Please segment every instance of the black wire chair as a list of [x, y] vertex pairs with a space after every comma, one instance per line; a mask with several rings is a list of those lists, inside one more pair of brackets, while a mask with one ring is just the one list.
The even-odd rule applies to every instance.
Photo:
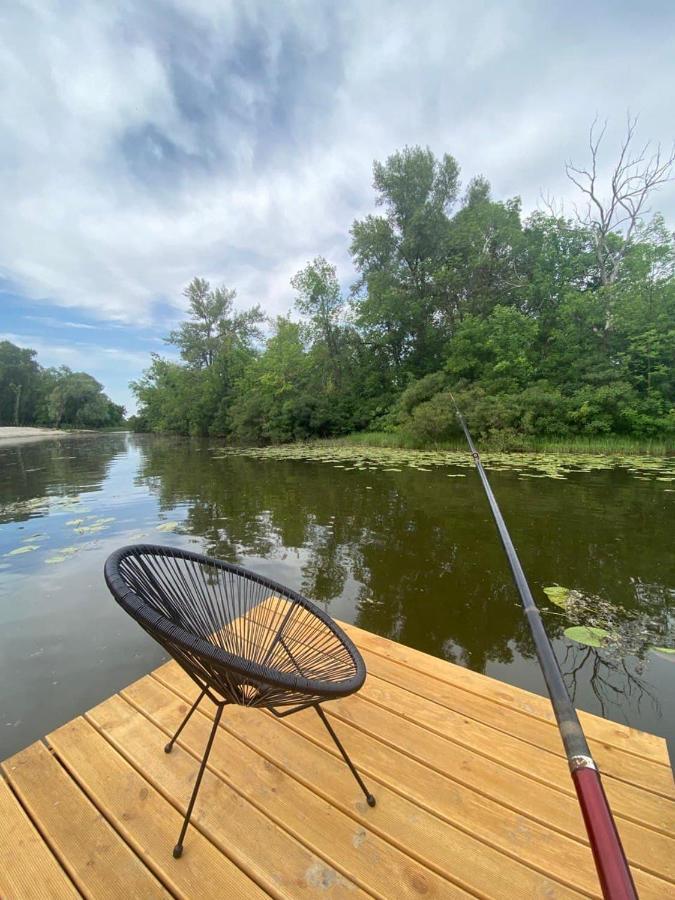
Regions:
[[192, 552], [168, 547], [144, 544], [125, 547], [114, 552], [105, 563], [105, 580], [116, 601], [176, 660], [201, 689], [199, 695], [165, 749], [167, 754], [203, 698], [207, 697], [218, 707], [173, 856], [179, 858], [203, 775], [224, 707], [229, 704], [267, 709], [280, 718], [310, 707], [315, 709], [371, 806], [376, 804], [321, 708], [320, 703], [352, 694], [361, 687], [367, 674], [363, 660], [353, 643], [324, 612], [302, 596], [274, 582], [238, 566]]

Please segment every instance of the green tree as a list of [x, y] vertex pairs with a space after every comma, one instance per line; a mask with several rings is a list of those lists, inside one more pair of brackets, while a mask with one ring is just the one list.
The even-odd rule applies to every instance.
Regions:
[[113, 403], [103, 392], [102, 386], [96, 379], [84, 372], [73, 372], [66, 366], [52, 372], [52, 386], [47, 397], [47, 413], [51, 424], [57, 427], [65, 425], [82, 428], [94, 428], [109, 427], [121, 424], [124, 418], [124, 408]]
[[0, 425], [25, 425], [34, 423], [39, 395], [41, 369], [36, 361], [36, 351], [29, 349], [21, 348], [8, 341], [1, 341], [0, 346]]
[[335, 266], [329, 264], [325, 258], [319, 256], [292, 277], [291, 285], [298, 293], [295, 303], [296, 308], [309, 321], [309, 335], [314, 342], [325, 347], [329, 367], [336, 384], [340, 384], [342, 376], [341, 355], [341, 322], [344, 312], [344, 304]]
[[234, 306], [236, 291], [221, 287], [213, 289], [205, 279], [195, 277], [183, 293], [187, 299], [190, 319], [169, 333], [167, 341], [179, 348], [182, 358], [190, 365], [196, 368], [211, 367], [224, 341], [234, 345], [250, 346], [251, 342], [261, 336], [259, 326], [266, 318], [258, 305], [244, 311], [235, 311]]
[[435, 283], [435, 275], [444, 262], [449, 222], [448, 213], [457, 199], [459, 168], [454, 158], [446, 154], [438, 161], [429, 149], [407, 148], [388, 157], [384, 164], [376, 162], [373, 169], [377, 204], [384, 207], [385, 216], [368, 216], [352, 225], [351, 253], [360, 278], [356, 286], [355, 305], [357, 322], [384, 363], [393, 366], [398, 381], [403, 384], [406, 373], [418, 378], [440, 365], [444, 335], [438, 327], [438, 316], [443, 302]]
[[284, 317], [278, 317], [274, 325], [274, 333], [267, 342], [265, 352], [251, 363], [238, 384], [231, 412], [233, 438], [245, 442], [285, 442], [306, 437], [310, 433], [309, 422], [311, 414], [312, 397], [308, 389], [309, 375], [308, 359], [302, 339], [300, 325]]
[[[661, 217], [642, 221], [643, 202], [633, 206], [620, 184], [610, 203], [614, 218], [567, 218], [553, 210], [533, 213], [523, 222], [519, 197], [496, 201], [484, 176], [472, 179], [459, 203], [459, 166], [449, 154], [437, 159], [429, 149], [407, 147], [373, 166], [373, 184], [378, 212], [352, 223], [351, 251], [358, 278], [346, 308], [334, 266], [318, 256], [291, 279], [302, 324], [280, 317], [264, 344], [259, 337], [260, 309], [235, 313], [233, 292], [196, 278], [187, 289], [190, 318], [168, 337], [181, 350], [182, 365], [157, 358], [134, 388], [140, 401], [140, 422], [153, 429], [219, 434], [238, 441], [270, 442], [339, 434], [367, 428], [402, 429], [421, 442], [443, 441], [457, 433], [448, 390], [456, 392], [473, 429], [506, 447], [517, 446], [523, 435], [607, 434], [664, 435], [675, 432], [675, 244]], [[635, 170], [637, 190], [651, 192], [667, 170], [655, 158]], [[627, 202], [629, 219], [622, 224], [619, 200]]]
[[515, 198], [503, 203], [491, 200], [489, 183], [483, 177], [472, 180], [467, 190], [462, 207], [452, 218], [448, 228], [443, 260], [434, 277], [439, 297], [439, 309], [448, 334], [452, 334], [455, 326], [466, 315], [488, 315], [495, 304], [508, 305], [520, 305], [525, 280], [522, 261], [525, 245], [520, 215], [520, 200]]
[[471, 314], [462, 321], [450, 343], [446, 369], [453, 380], [478, 381], [493, 393], [503, 393], [523, 389], [534, 374], [538, 325], [535, 319], [511, 307], [497, 305], [485, 320]]

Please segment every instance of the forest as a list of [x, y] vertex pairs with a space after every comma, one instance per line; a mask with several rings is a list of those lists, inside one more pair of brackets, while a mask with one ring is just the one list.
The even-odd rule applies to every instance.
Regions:
[[123, 424], [125, 411], [123, 407], [112, 402], [103, 391], [102, 385], [88, 373], [76, 372], [65, 366], [54, 368], [44, 368], [38, 364], [34, 350], [17, 346], [8, 341], [0, 341], [0, 426], [44, 426], [58, 428], [80, 428], [87, 429], [119, 426]]
[[180, 351], [181, 363], [154, 354], [149, 368], [132, 386], [140, 408], [132, 423], [135, 430], [221, 436], [234, 443], [275, 443], [364, 432], [387, 432], [424, 447], [453, 439], [458, 429], [450, 397], [453, 391], [476, 435], [506, 448], [534, 436], [626, 436], [667, 438], [675, 432], [675, 240], [661, 216], [646, 209], [653, 190], [670, 177], [672, 159], [631, 155], [631, 123], [613, 175], [609, 199], [598, 195], [597, 158], [602, 136], [591, 132], [589, 168], [566, 167], [584, 202], [569, 216], [552, 202], [524, 218], [519, 199], [495, 200], [487, 179], [477, 176], [462, 189], [458, 162], [448, 154], [439, 159], [428, 148], [408, 147], [373, 165], [374, 213], [352, 223], [349, 248], [357, 278], [349, 291], [343, 289], [334, 264], [318, 256], [290, 279], [296, 297], [293, 313], [268, 322], [260, 307], [238, 310], [235, 290], [195, 278], [185, 291], [190, 315], [166, 340]]

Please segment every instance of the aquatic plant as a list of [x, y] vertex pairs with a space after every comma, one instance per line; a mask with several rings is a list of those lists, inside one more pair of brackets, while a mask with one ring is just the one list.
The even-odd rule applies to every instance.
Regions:
[[[262, 459], [324, 463], [346, 471], [376, 470], [389, 472], [393, 475], [410, 470], [428, 473], [443, 467], [470, 469], [473, 464], [470, 455], [464, 450], [417, 450], [398, 447], [374, 447], [328, 441], [245, 448], [218, 448], [213, 459], [225, 459], [233, 455]], [[621, 468], [633, 476], [654, 481], [675, 479], [675, 458], [641, 455], [620, 455], [529, 453], [484, 452], [480, 455], [486, 469], [492, 471], [511, 471], [523, 477], [544, 477], [561, 480], [575, 474]], [[450, 477], [461, 477], [462, 473], [453, 472]]]
[[649, 650], [675, 654], [675, 648], [658, 646], [664, 637], [663, 626], [647, 614], [634, 612], [609, 602], [600, 597], [558, 585], [543, 587], [544, 593], [553, 604], [564, 610], [566, 617], [574, 624], [563, 631], [567, 638], [583, 645], [603, 648], [620, 657], [631, 655], [642, 658]]

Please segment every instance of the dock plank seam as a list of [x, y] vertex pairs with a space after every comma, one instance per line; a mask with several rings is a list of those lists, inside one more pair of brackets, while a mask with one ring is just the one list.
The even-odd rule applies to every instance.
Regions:
[[[344, 875], [358, 884], [361, 889], [373, 896], [383, 896], [375, 893], [367, 886], [352, 872], [346, 868], [342, 868], [334, 859], [330, 859], [317, 847], [312, 843], [308, 842], [301, 834], [296, 831], [240, 790], [235, 782], [228, 779], [210, 759], [206, 768], [214, 775], [219, 778], [254, 807], [268, 816], [275, 824], [301, 843], [311, 852], [322, 858], [329, 865], [342, 871]], [[443, 879], [449, 884], [457, 887], [473, 896], [482, 896], [467, 884], [464, 880], [457, 877], [450, 877], [445, 873], [430, 870]], [[125, 698], [134, 709], [135, 709], [166, 734], [170, 734], [170, 730], [157, 721], [143, 709]], [[380, 838], [394, 850], [409, 858], [417, 864], [427, 868], [427, 863], [419, 860], [386, 838]], [[318, 799], [334, 808], [342, 814], [341, 810], [310, 787], [287, 773], [283, 773], [304, 788], [308, 788]], [[176, 742], [196, 760], [200, 759], [197, 751], [192, 749], [181, 737]], [[194, 715], [210, 720], [209, 714], [199, 710]], [[185, 697], [173, 691], [176, 697], [183, 701]], [[351, 814], [346, 814], [355, 822], [362, 824], [359, 820], [354, 818]], [[372, 833], [377, 834], [370, 824], [369, 829]], [[236, 740], [240, 740], [236, 734], [230, 734]], [[382, 900], [390, 900], [384, 896]], [[275, 768], [279, 768], [274, 762]]]
[[[54, 774], [61, 775], [66, 779], [66, 794], [72, 790], [77, 803], [88, 812], [93, 813], [103, 827], [104, 844], [107, 848], [107, 828], [120, 850], [138, 865], [148, 883], [143, 885], [142, 900], [147, 900], [147, 891], [152, 885], [154, 897], [159, 890], [164, 897], [176, 897], [166, 886], [161, 883], [147, 866], [144, 860], [119, 832], [115, 830], [83, 791], [80, 786], [50, 747], [43, 740], [30, 746], [15, 756], [20, 757], [38, 746], [44, 751], [45, 756], [58, 769], [58, 773], [50, 772], [48, 776], [52, 782]], [[97, 900], [98, 894], [91, 892], [78, 872], [76, 865], [70, 858], [68, 852], [59, 847], [59, 835], [50, 833], [49, 829], [40, 819], [39, 803], [35, 804], [35, 797], [31, 795], [31, 788], [22, 783], [21, 777], [10, 771], [8, 764], [16, 757], [11, 757], [2, 764], [16, 794], [20, 796], [25, 807], [55, 855], [59, 858], [84, 896]], [[64, 791], [59, 789], [59, 797], [63, 799]], [[123, 858], [120, 862], [124, 864], [128, 861]], [[64, 801], [68, 802], [67, 795]]]
[[75, 896], [84, 897], [84, 896], [61, 861], [59, 857], [54, 851], [50, 843], [46, 838], [38, 824], [34, 820], [30, 813], [13, 787], [10, 780], [6, 776], [4, 771], [0, 770], [0, 779], [6, 786], [17, 804], [25, 816], [42, 840], [47, 850], [62, 873], [64, 877], [72, 887]]
[[[132, 768], [140, 775], [178, 812], [183, 815], [184, 811], [179, 800], [149, 777], [136, 763], [131, 755], [127, 755], [96, 722], [90, 715], [90, 711], [84, 715], [88, 722], [96, 731], [122, 758]], [[226, 856], [271, 896], [281, 896], [277, 893], [270, 893], [270, 887], [261, 881], [260, 873], [247, 866], [242, 865], [241, 858], [232, 852], [225, 850], [220, 841], [210, 834], [199, 818], [194, 818], [190, 824], [207, 840]], [[234, 789], [209, 762], [205, 769], [233, 790], [246, 803], [264, 815], [271, 822], [278, 827], [278, 823], [261, 808], [252, 803], [245, 795]], [[141, 709], [131, 702], [121, 693], [115, 695], [165, 734], [170, 736], [170, 731], [163, 728]], [[200, 762], [200, 755], [192, 750], [179, 738], [175, 743], [194, 759]], [[317, 851], [299, 841], [310, 852], [319, 857]], [[350, 873], [341, 873], [351, 881], [355, 880]], [[285, 829], [281, 828], [291, 838], [295, 840], [295, 836]], [[374, 896], [368, 890], [361, 889], [370, 896]], [[332, 865], [331, 861], [323, 859], [327, 865]]]
[[[405, 716], [393, 709], [370, 698], [364, 690], [363, 694], [351, 699], [353, 705], [359, 702], [367, 703], [388, 715], [395, 716], [408, 724], [425, 732], [449, 744], [453, 744], [490, 762], [549, 789], [553, 789], [563, 796], [574, 799], [576, 795], [572, 787], [563, 782], [554, 784], [544, 776], [532, 772], [528, 769], [519, 769], [495, 755], [491, 755], [464, 740], [460, 740], [455, 736], [437, 732], [429, 728], [425, 723]], [[672, 833], [662, 819], [662, 813], [654, 807], [650, 818], [641, 818], [629, 811], [632, 804], [643, 793], [643, 802], [658, 806], [672, 803], [671, 798], [645, 791], [640, 787], [615, 779], [607, 778], [605, 783], [616, 796], [610, 798], [616, 816], [651, 829], [668, 837], [672, 837]], [[354, 725], [369, 733], [365, 728], [351, 720], [341, 707], [342, 701], [337, 702], [326, 711], [341, 722]], [[390, 746], [397, 746], [384, 736], [374, 735]], [[403, 746], [401, 750], [412, 758], [417, 758]], [[435, 764], [430, 766], [442, 774], [444, 770]], [[618, 803], [616, 795], [620, 791], [624, 799]]]
[[[169, 892], [182, 900], [192, 900], [194, 899], [170, 881], [162, 866], [165, 861], [159, 862], [146, 850], [142, 846], [129, 830], [128, 834], [118, 821], [115, 813], [99, 802], [96, 791], [88, 785], [76, 766], [72, 765], [62, 755], [54, 744], [54, 740], [59, 731], [79, 721], [85, 723], [97, 737], [101, 737], [83, 717], [78, 717], [46, 737], [47, 744], [63, 765], [70, 773], [72, 778], [76, 781], [83, 792], [115, 831], [128, 843], [132, 845], [145, 864]], [[140, 779], [147, 784], [150, 791], [156, 790], [142, 774]], [[111, 748], [125, 766], [129, 765], [123, 757]], [[214, 849], [218, 850], [207, 839], [200, 835], [201, 839]], [[260, 892], [267, 896], [267, 892]], [[135, 775], [140, 774], [133, 770]]]
[[[342, 760], [309, 713], [279, 721], [266, 712], [255, 716], [234, 706], [223, 720], [205, 782], [211, 802], [193, 822], [194, 857], [184, 867], [170, 859], [173, 823], [183, 812], [182, 784], [187, 784], [213, 717], [210, 707], [200, 708], [177, 744], [181, 749], [173, 768], [151, 749], [169, 735], [197, 691], [187, 675], [171, 660], [20, 753], [10, 772], [3, 762], [0, 787], [16, 824], [5, 833], [22, 835], [25, 856], [7, 883], [18, 887], [20, 897], [43, 898], [39, 880], [40, 864], [52, 888], [48, 896], [96, 898], [102, 869], [86, 871], [89, 858], [102, 867], [117, 860], [130, 891], [157, 885], [178, 900], [204, 896], [219, 900], [225, 884], [231, 897], [295, 900], [327, 889], [306, 876], [308, 865], [327, 866], [338, 879], [329, 890], [330, 897], [364, 896], [388, 900], [396, 894], [412, 898], [419, 891], [434, 896], [505, 898], [513, 896], [600, 897], [586, 834], [564, 763], [552, 737], [556, 728], [545, 708], [545, 699], [345, 624], [371, 670], [364, 689], [355, 697], [326, 704], [325, 712], [355, 748], [355, 763], [383, 798], [382, 815], [371, 817], [348, 792], [343, 795]], [[641, 897], [657, 900], [675, 893], [675, 836], [670, 825], [675, 807], [663, 770], [671, 772], [660, 739], [583, 712]], [[62, 828], [54, 804], [73, 813]], [[47, 773], [55, 779], [53, 790], [43, 788]], [[80, 852], [79, 835], [89, 848]]]
[[[479, 836], [458, 822], [425, 807], [417, 801], [413, 801], [402, 791], [396, 791], [371, 770], [361, 767], [368, 774], [373, 783], [397, 794], [405, 800], [416, 806], [422, 811], [484, 845], [505, 858], [524, 866], [536, 873], [557, 882], [563, 887], [582, 893], [590, 897], [597, 897], [601, 894], [584, 890], [568, 880], [553, 874], [548, 870], [525, 861], [515, 853], [510, 853], [501, 846]], [[319, 784], [309, 780], [305, 780], [284, 768], [283, 771], [291, 778], [311, 790], [324, 800], [347, 815], [360, 825], [364, 820], [356, 816], [353, 809], [348, 806], [337, 803], [334, 798], [322, 791]], [[390, 844], [418, 861], [423, 865], [436, 871], [443, 877], [448, 878], [447, 874], [436, 865], [405, 847], [383, 829], [379, 829], [371, 823], [369, 828]], [[220, 726], [233, 737], [259, 755], [264, 757], [276, 767], [281, 767], [271, 754], [267, 753], [260, 746], [246, 739], [244, 735], [227, 724], [224, 716]], [[327, 746], [314, 744], [308, 737], [298, 731], [296, 735], [342, 763], [338, 752]], [[189, 702], [189, 696], [179, 693], [174, 686], [158, 678], [160, 684], [184, 702]], [[283, 728], [290, 724], [289, 720], [279, 721], [265, 713], [276, 724]], [[149, 713], [132, 704], [147, 716]], [[169, 729], [163, 729], [168, 735]]]
[[[548, 713], [524, 709], [513, 703], [487, 696], [478, 689], [440, 675], [433, 671], [425, 670], [401, 658], [391, 656], [377, 644], [368, 643], [362, 646], [359, 642], [362, 635], [366, 639], [375, 637], [395, 645], [397, 652], [403, 651], [422, 657], [429, 656], [406, 645], [375, 635], [349, 623], [337, 622], [346, 631], [362, 650], [375, 654], [381, 658], [431, 678], [453, 688], [483, 699], [503, 708], [516, 711], [523, 715], [556, 728], [552, 710]], [[639, 758], [672, 769], [668, 756], [665, 739], [653, 735], [637, 732], [642, 737], [648, 737], [660, 741], [660, 753], [657, 757], [653, 748], [649, 753], [643, 748], [634, 745], [613, 742], [611, 738], [590, 736], [590, 739], [607, 744]], [[432, 657], [435, 663], [441, 663], [449, 667], [455, 666], [470, 676], [487, 680], [528, 700], [544, 704], [548, 702], [545, 694], [536, 694], [498, 680], [482, 673], [478, 673], [436, 657]], [[579, 714], [585, 729], [592, 729], [595, 725], [609, 722], [613, 726], [627, 730], [626, 738], [630, 740], [633, 729], [579, 709]]]
[[[425, 805], [417, 799], [412, 800], [403, 790], [397, 790], [395, 786], [387, 782], [372, 769], [361, 763], [360, 767], [373, 782], [414, 805], [419, 809], [457, 829], [501, 854], [507, 859], [512, 859], [530, 868], [534, 871], [558, 881], [562, 885], [578, 890], [582, 889], [563, 878], [551, 874], [547, 869], [523, 860], [519, 855], [510, 852], [497, 843], [486, 839], [440, 811]], [[297, 737], [340, 762], [341, 758], [336, 750], [331, 745], [314, 742], [309, 735], [292, 728], [289, 721], [278, 722], [270, 716], [269, 720], [282, 729], [288, 727]], [[258, 745], [247, 739], [244, 735], [222, 720], [221, 725], [234, 737], [275, 764], [279, 765], [270, 754]], [[294, 773], [287, 773], [338, 807], [334, 800], [322, 792], [319, 784], [302, 778]], [[175, 692], [175, 687], [163, 681], [159, 681], [164, 687]], [[381, 835], [390, 842], [394, 842], [391, 836], [382, 830]], [[353, 812], [346, 805], [343, 810], [349, 815], [353, 816]], [[186, 695], [176, 694], [182, 699], [186, 699]], [[591, 892], [588, 896], [595, 896]]]
[[[661, 899], [667, 893], [670, 880], [658, 870], [641, 862], [637, 863], [633, 860], [631, 864], [635, 871], [642, 895]], [[158, 681], [187, 703], [192, 701], [192, 685], [187, 678], [182, 676], [181, 670], [172, 663], [168, 663], [151, 673], [151, 677]], [[294, 731], [310, 740], [322, 749], [328, 749], [296, 726], [290, 718], [283, 721], [282, 726]], [[166, 680], [167, 670], [175, 673], [178, 678], [189, 685], [190, 691], [181, 692], [177, 686]], [[570, 837], [566, 833], [550, 828], [550, 824], [542, 820], [534, 820], [539, 826], [552, 831], [565, 838]], [[589, 861], [591, 860], [590, 848], [585, 837], [575, 839], [578, 846], [587, 852]], [[381, 781], [375, 770], [361, 764], [361, 769], [375, 780]], [[438, 816], [437, 810], [421, 802], [416, 798], [415, 803], [421, 808]], [[397, 785], [387, 782], [387, 786], [396, 793], [405, 798], [406, 794]], [[488, 847], [494, 847], [508, 859], [508, 854], [488, 841], [478, 838]], [[572, 885], [572, 889], [586, 894], [591, 893], [577, 885]], [[563, 878], [558, 878], [558, 883], [564, 886], [568, 886], [568, 882]], [[544, 874], [548, 877], [556, 880], [556, 876], [547, 870]], [[541, 872], [539, 868], [530, 864], [526, 863], [533, 871]], [[513, 808], [516, 815], [524, 815], [520, 810]], [[495, 802], [493, 798], [486, 794], [485, 798], [491, 802]], [[232, 735], [241, 740], [239, 733], [234, 731]], [[260, 752], [257, 747], [251, 746], [256, 752]], [[329, 751], [337, 758], [337, 752]], [[448, 821], [447, 817], [440, 816], [443, 820]], [[368, 737], [371, 741], [378, 738]], [[354, 727], [352, 722], [349, 727]], [[450, 820], [449, 824], [454, 825]]]
[[[435, 703], [443, 707], [501, 733], [512, 736], [561, 758], [565, 758], [561, 742], [560, 749], [554, 749], [529, 736], [525, 730], [519, 733], [499, 726], [467, 710], [459, 702], [455, 707], [450, 700], [439, 699], [437, 691], [432, 698], [420, 688], [412, 687], [408, 678], [406, 686], [401, 684], [386, 672], [378, 669], [376, 663], [374, 668], [369, 666], [369, 678], [374, 678], [407, 691], [412, 694]], [[448, 690], [466, 695], [471, 698], [479, 698], [481, 702], [513, 715], [516, 722], [522, 719], [528, 719], [546, 728], [553, 740], [560, 742], [559, 733], [555, 723], [533, 716], [515, 707], [500, 703], [489, 697], [475, 693], [423, 672], [413, 669], [408, 669], [426, 680], [434, 680]], [[648, 770], [652, 766], [658, 767], [655, 774], [669, 776], [672, 782], [672, 774], [669, 764], [663, 761], [639, 756], [631, 753], [624, 747], [610, 743], [608, 739], [589, 738], [589, 742], [595, 753], [615, 753], [620, 755], [614, 762], [618, 763], [626, 757], [625, 764], [629, 764], [633, 759]], [[607, 770], [606, 764], [600, 759], [600, 766], [604, 775], [633, 784], [656, 793], [672, 798], [672, 794], [646, 784], [637, 784], [630, 776]], [[374, 656], [390, 665], [406, 669], [406, 665], [361, 647], [361, 651], [367, 663]]]
[[[379, 681], [389, 685], [394, 693], [399, 693], [404, 697], [409, 695], [423, 701], [425, 708], [429, 705], [450, 711], [453, 716], [475, 723], [479, 731], [490, 729], [486, 733], [486, 738], [491, 731], [502, 736], [502, 740], [508, 743], [514, 742], [532, 747], [538, 754], [543, 753], [557, 762], [562, 763], [565, 774], [567, 770], [564, 754], [554, 752], [548, 748], [527, 740], [525, 736], [518, 735], [472, 717], [463, 711], [456, 711], [445, 704], [376, 675], [369, 675], [370, 686], [378, 687]], [[443, 738], [474, 748], [473, 744], [461, 742], [445, 731], [434, 726], [419, 714], [415, 717], [395, 709], [370, 694], [367, 683], [359, 696], [364, 700], [390, 712]], [[627, 777], [622, 777], [603, 770], [603, 779], [610, 779], [671, 801], [675, 798], [673, 791], [667, 792], [660, 788], [639, 784]], [[545, 775], [537, 776], [533, 774], [528, 776], [563, 793], [573, 795], [574, 791], [570, 788], [566, 780], [559, 785], [553, 783]], [[492, 759], [496, 758], [487, 753], [481, 753], [480, 744], [474, 747], [478, 753]], [[502, 764], [510, 768], [514, 768], [504, 761]], [[663, 766], [660, 771], [668, 773]]]

